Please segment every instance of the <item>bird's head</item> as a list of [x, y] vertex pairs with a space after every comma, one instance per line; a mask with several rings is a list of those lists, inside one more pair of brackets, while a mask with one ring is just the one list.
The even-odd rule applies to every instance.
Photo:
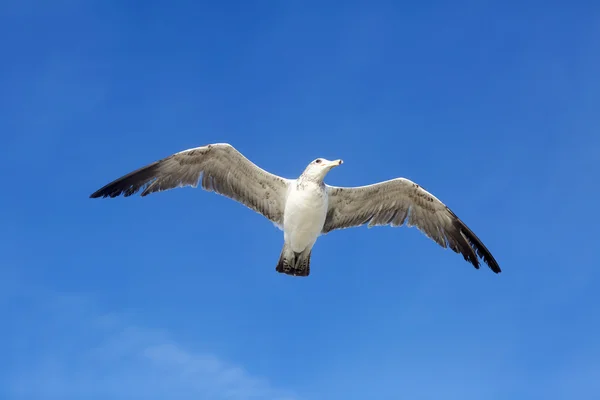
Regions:
[[340, 159], [332, 161], [322, 158], [317, 158], [310, 163], [306, 168], [302, 174], [306, 177], [317, 181], [321, 183], [327, 174], [331, 169], [340, 165], [344, 162]]

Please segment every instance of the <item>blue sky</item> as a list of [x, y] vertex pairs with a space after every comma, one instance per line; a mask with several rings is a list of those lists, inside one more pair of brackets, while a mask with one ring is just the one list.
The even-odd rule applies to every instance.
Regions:
[[[600, 222], [596, 208], [599, 193], [600, 7], [594, 3], [477, 1], [439, 2], [195, 2], [47, 1], [9, 0], [1, 3], [0, 124], [3, 192], [0, 198], [0, 314], [4, 323], [0, 333], [0, 397], [7, 399], [252, 399], [256, 400], [383, 399], [597, 399], [600, 395], [600, 273], [595, 255]], [[292, 278], [274, 272], [283, 236], [269, 221], [228, 199], [190, 187], [145, 197], [91, 200], [88, 195], [114, 178], [177, 151], [214, 142], [230, 142], [259, 166], [292, 179], [315, 157], [344, 158], [344, 165], [328, 174], [327, 184], [360, 185], [401, 176], [414, 180], [446, 203], [484, 242], [502, 266], [502, 274], [472, 268], [460, 256], [443, 249], [412, 228], [364, 227], [330, 233], [316, 242], [309, 279]]]

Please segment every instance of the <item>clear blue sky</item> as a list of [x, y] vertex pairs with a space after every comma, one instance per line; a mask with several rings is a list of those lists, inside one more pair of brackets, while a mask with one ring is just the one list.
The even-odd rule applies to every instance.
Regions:
[[[211, 2], [52, 1], [9, 0], [1, 3], [0, 117], [2, 180], [0, 202], [0, 354], [0, 396], [4, 399], [227, 399], [231, 400], [476, 399], [600, 399], [600, 270], [597, 258], [600, 133], [600, 7], [597, 3], [476, 1], [440, 2]], [[362, 185], [403, 175], [422, 185], [452, 208], [489, 247], [504, 271], [475, 270], [459, 256], [438, 246], [413, 228], [357, 228], [323, 235], [314, 248], [310, 278], [292, 278], [275, 272], [283, 235], [267, 219], [228, 199], [191, 187], [142, 197], [93, 200], [87, 196], [116, 177], [177, 151], [214, 142], [230, 142], [261, 167], [293, 179], [314, 157], [344, 158], [345, 164], [329, 173], [327, 184]]]

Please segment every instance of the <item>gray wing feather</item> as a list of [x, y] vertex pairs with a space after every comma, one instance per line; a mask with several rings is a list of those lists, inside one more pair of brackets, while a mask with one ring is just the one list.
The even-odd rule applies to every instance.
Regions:
[[231, 145], [223, 143], [189, 149], [172, 155], [143, 167], [111, 182], [92, 194], [91, 198], [105, 197], [130, 196], [142, 189], [141, 196], [165, 190], [187, 186], [197, 187], [199, 181], [203, 189], [223, 195], [241, 203], [266, 217], [278, 225], [283, 224], [283, 213], [289, 180], [270, 173], [260, 168], [245, 157]]
[[502, 272], [499, 265], [489, 251], [481, 241], [450, 209], [434, 196], [412, 181], [402, 178], [398, 178], [367, 186], [346, 188], [327, 186], [329, 197], [329, 207], [323, 230], [324, 234], [336, 229], [343, 229], [368, 224], [369, 227], [380, 225], [401, 226], [405, 224], [409, 226], [415, 226], [428, 237], [444, 248], [448, 247], [455, 252], [463, 255], [464, 259], [472, 264], [475, 268], [479, 268], [478, 256], [496, 273]]

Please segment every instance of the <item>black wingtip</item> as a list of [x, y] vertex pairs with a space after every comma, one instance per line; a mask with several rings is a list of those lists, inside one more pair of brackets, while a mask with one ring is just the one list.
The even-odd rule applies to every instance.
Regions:
[[493, 262], [491, 266], [490, 264], [490, 268], [494, 273], [498, 274], [502, 272], [502, 271], [498, 264], [494, 262], [494, 264]]
[[[109, 183], [90, 195], [90, 198], [114, 198], [120, 196], [128, 197], [136, 193], [154, 179], [156, 175], [158, 166], [162, 160], [159, 160], [129, 173]], [[142, 196], [149, 193], [143, 193]]]
[[111, 187], [107, 186], [109, 187], [104, 187], [98, 190], [90, 195], [89, 198], [100, 198], [115, 197], [121, 194], [121, 191], [116, 191]]
[[490, 258], [491, 258], [488, 264], [490, 268], [493, 272], [497, 274], [501, 272], [503, 272], [502, 271], [495, 259], [489, 254]]
[[502, 272], [498, 263], [487, 248], [483, 243], [466, 224], [459, 219], [454, 212], [453, 213], [448, 207], [447, 210], [453, 218], [457, 229], [464, 234], [470, 248], [472, 249], [473, 257], [463, 254], [465, 260], [471, 263], [476, 269], [480, 269], [480, 262], [478, 258], [482, 259], [484, 263], [488, 266], [490, 270], [497, 274]]
[[[462, 230], [470, 243], [477, 257], [481, 258], [491, 271], [497, 274], [502, 272], [497, 262], [494, 258], [491, 253], [476, 235], [467, 227], [463, 224]], [[472, 262], [476, 269], [479, 269], [479, 260]]]

